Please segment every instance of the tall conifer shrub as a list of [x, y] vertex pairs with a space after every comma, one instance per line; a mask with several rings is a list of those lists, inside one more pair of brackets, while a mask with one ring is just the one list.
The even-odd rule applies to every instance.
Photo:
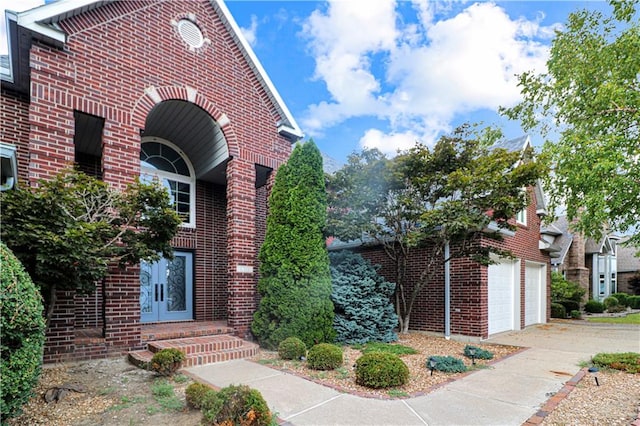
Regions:
[[261, 299], [252, 324], [252, 331], [262, 346], [271, 349], [276, 349], [281, 341], [292, 336], [300, 338], [309, 347], [320, 342], [332, 342], [336, 336], [333, 327], [333, 305], [331, 301], [331, 280], [328, 257], [323, 231], [326, 221], [327, 204], [321, 154], [312, 140], [295, 147], [287, 163], [279, 167], [269, 202], [270, 208], [265, 239], [259, 253], [260, 267], [260, 278], [258, 289]]
[[360, 344], [372, 341], [390, 342], [398, 340], [395, 329], [398, 325], [398, 318], [391, 300], [395, 289], [395, 284], [387, 281], [377, 273], [377, 268], [360, 255], [346, 251], [330, 253], [332, 284], [332, 298], [335, 308], [334, 328], [337, 334], [336, 341], [350, 344]]

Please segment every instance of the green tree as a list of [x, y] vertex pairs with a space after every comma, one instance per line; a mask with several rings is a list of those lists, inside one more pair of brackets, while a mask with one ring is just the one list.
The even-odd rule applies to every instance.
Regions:
[[635, 232], [630, 244], [640, 245], [639, 213], [640, 209], [640, 135], [639, 131], [640, 113], [640, 25], [636, 11], [637, 1], [611, 0], [612, 16], [605, 16], [599, 12], [582, 10], [571, 13], [564, 29], [558, 32], [552, 43], [546, 73], [538, 74], [528, 72], [518, 76], [523, 99], [516, 107], [501, 110], [508, 118], [521, 120], [524, 129], [539, 129], [546, 140], [542, 153], [549, 158], [553, 173], [549, 176], [550, 202], [551, 207], [565, 205], [569, 219], [578, 218], [577, 229], [591, 237], [599, 237], [605, 227], [618, 232]]
[[3, 192], [1, 197], [2, 207], [0, 218], [2, 225], [0, 232], [1, 238], [20, 260], [45, 299], [47, 321], [51, 318], [56, 302], [56, 290], [69, 290], [84, 294], [93, 293], [97, 282], [106, 276], [110, 264], [115, 263], [121, 266], [137, 264], [141, 259], [152, 260], [172, 256], [171, 240], [177, 231], [180, 219], [171, 205], [166, 190], [159, 185], [138, 183], [129, 185], [125, 191], [117, 191], [106, 183], [74, 170], [65, 170], [48, 181], [40, 181], [38, 186], [15, 191]]
[[330, 342], [336, 337], [332, 327], [334, 314], [331, 299], [331, 280], [328, 255], [323, 232], [326, 223], [327, 205], [321, 154], [312, 140], [295, 147], [287, 163], [279, 167], [269, 202], [270, 208], [265, 239], [259, 253], [260, 267], [260, 277], [258, 288], [261, 299], [252, 324], [252, 331], [262, 346], [276, 350], [281, 341], [289, 337], [298, 337], [309, 347], [319, 342]]
[[45, 337], [44, 332], [45, 326], [42, 299], [40, 293], [18, 260], [6, 246], [4, 242], [0, 242], [0, 353], [1, 357], [0, 370], [1, 385], [0, 416], [4, 425], [6, 418], [16, 415], [33, 394], [33, 389], [36, 385], [41, 371], [41, 362]]
[[[492, 147], [502, 134], [491, 129], [481, 132], [474, 131], [468, 126], [461, 126], [450, 135], [441, 137], [432, 149], [420, 144], [390, 161], [377, 152], [365, 152], [351, 157], [348, 164], [329, 179], [330, 209], [329, 233], [343, 240], [362, 239], [380, 244], [396, 269], [396, 283], [395, 304], [402, 332], [408, 332], [413, 308], [420, 291], [439, 274], [443, 263], [454, 257], [470, 257], [481, 264], [490, 264], [490, 254], [508, 256], [512, 254], [495, 246], [480, 246], [478, 238], [483, 237], [499, 241], [503, 239], [500, 230], [514, 228], [509, 221], [528, 204], [528, 195], [523, 189], [534, 184], [545, 169], [541, 163], [533, 161], [531, 152], [523, 153]], [[416, 247], [425, 247], [427, 253], [417, 281], [411, 282], [407, 279], [407, 261]], [[444, 256], [447, 243], [452, 248], [448, 259]], [[368, 178], [372, 179], [373, 185], [368, 187]]]

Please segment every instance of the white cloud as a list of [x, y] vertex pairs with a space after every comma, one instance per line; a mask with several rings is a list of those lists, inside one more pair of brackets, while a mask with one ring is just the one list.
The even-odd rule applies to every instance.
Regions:
[[44, 4], [44, 0], [0, 0], [0, 11], [1, 15], [0, 20], [0, 55], [6, 55], [8, 51], [8, 46], [6, 24], [6, 19], [5, 10], [9, 10], [17, 12], [24, 11]]
[[387, 121], [391, 127], [387, 135], [376, 129], [369, 129], [361, 139], [362, 146], [384, 148], [386, 152], [395, 152], [397, 148], [405, 148], [408, 140], [415, 137], [428, 142], [441, 132], [449, 131], [455, 116], [484, 109], [495, 110], [499, 105], [509, 106], [515, 104], [520, 98], [516, 75], [529, 70], [543, 71], [548, 54], [546, 43], [556, 26], [545, 27], [541, 25], [543, 14], [530, 21], [524, 18], [511, 19], [502, 8], [492, 3], [474, 3], [455, 15], [445, 19], [437, 19], [446, 11], [447, 5], [418, 0], [412, 2], [417, 22], [403, 23], [396, 11], [396, 4], [392, 1], [337, 1], [329, 2], [327, 11], [315, 10], [303, 26], [303, 32], [309, 39], [310, 52], [316, 60], [315, 78], [325, 83], [332, 100], [309, 106], [301, 121], [306, 132], [311, 135], [321, 134], [327, 129], [351, 118], [369, 116]]
[[258, 23], [256, 15], [251, 15], [251, 23], [248, 28], [240, 27], [240, 29], [245, 38], [251, 46], [255, 46], [257, 39], [257, 31]]
[[371, 149], [376, 148], [389, 156], [394, 156], [399, 151], [406, 150], [416, 145], [417, 142], [424, 142], [420, 137], [413, 132], [409, 131], [402, 133], [391, 133], [387, 134], [377, 129], [368, 129], [360, 140], [360, 147]]

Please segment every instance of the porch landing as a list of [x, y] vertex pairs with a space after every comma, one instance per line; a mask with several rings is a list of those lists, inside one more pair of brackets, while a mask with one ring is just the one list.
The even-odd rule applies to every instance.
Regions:
[[183, 352], [186, 357], [182, 367], [190, 367], [224, 361], [247, 358], [256, 355], [258, 351], [258, 345], [241, 339], [232, 335], [233, 330], [226, 326], [226, 322], [185, 322], [183, 323], [168, 323], [148, 324], [142, 325], [142, 340], [147, 342], [147, 349], [129, 352], [128, 358], [131, 363], [142, 368], [147, 366], [156, 352], [166, 348], [176, 348]]

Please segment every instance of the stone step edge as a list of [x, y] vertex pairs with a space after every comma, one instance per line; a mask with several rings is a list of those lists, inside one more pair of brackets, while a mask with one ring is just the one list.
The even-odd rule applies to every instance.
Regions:
[[180, 350], [187, 355], [204, 352], [208, 352], [238, 348], [242, 347], [246, 341], [236, 337], [227, 335], [221, 335], [219, 336], [208, 336], [185, 338], [162, 340], [147, 342], [147, 349], [154, 353], [166, 348], [175, 348]]

